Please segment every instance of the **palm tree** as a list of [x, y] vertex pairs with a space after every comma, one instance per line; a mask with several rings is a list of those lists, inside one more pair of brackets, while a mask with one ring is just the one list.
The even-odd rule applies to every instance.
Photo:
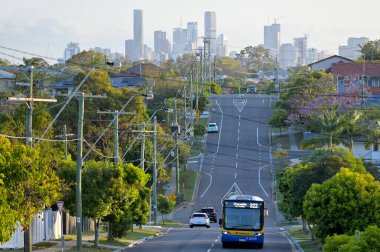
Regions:
[[319, 136], [309, 139], [304, 139], [301, 145], [301, 148], [306, 149], [321, 147], [333, 147], [333, 145], [343, 144], [345, 147], [349, 148], [352, 153], [353, 151], [353, 137], [359, 134], [356, 125], [358, 121], [361, 117], [361, 113], [355, 111], [354, 113], [349, 112], [345, 113], [338, 113], [338, 106], [334, 106], [334, 108], [323, 108], [313, 121], [317, 125], [319, 129], [321, 134]]

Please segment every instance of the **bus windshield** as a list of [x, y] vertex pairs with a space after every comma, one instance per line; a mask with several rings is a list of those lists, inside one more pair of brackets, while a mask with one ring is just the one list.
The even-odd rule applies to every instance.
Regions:
[[260, 230], [262, 229], [260, 213], [260, 209], [244, 208], [225, 208], [225, 213], [224, 226], [226, 229], [230, 229], [245, 230], [243, 229], [252, 230]]

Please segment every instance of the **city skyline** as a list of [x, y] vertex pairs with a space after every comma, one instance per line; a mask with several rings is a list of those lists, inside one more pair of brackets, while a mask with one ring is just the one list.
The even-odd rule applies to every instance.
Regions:
[[[296, 0], [286, 1], [257, 1], [248, 3], [242, 0], [236, 0], [233, 4], [225, 0], [211, 0], [204, 3], [199, 0], [189, 2], [168, 0], [162, 3], [146, 0], [124, 2], [119, 0], [106, 1], [102, 0], [92, 1], [87, 0], [77, 1], [69, 0], [64, 2], [55, 2], [44, 0], [29, 2], [18, 0], [0, 0], [0, 7], [3, 11], [0, 21], [0, 45], [20, 50], [55, 58], [62, 58], [64, 49], [69, 42], [79, 43], [81, 50], [87, 50], [94, 47], [111, 48], [113, 52], [125, 53], [125, 40], [133, 38], [133, 9], [141, 9], [144, 13], [144, 26], [143, 30], [144, 44], [154, 47], [154, 31], [160, 30], [166, 32], [168, 39], [172, 42], [172, 32], [174, 27], [186, 28], [187, 22], [198, 22], [199, 36], [203, 36], [204, 12], [209, 11], [215, 11], [217, 20], [217, 36], [222, 33], [229, 38], [229, 51], [238, 51], [249, 45], [255, 46], [264, 43], [264, 37], [263, 26], [273, 24], [275, 19], [281, 26], [281, 43], [292, 43], [294, 38], [303, 36], [309, 32], [308, 46], [338, 53], [338, 46], [346, 44], [348, 37], [367, 37], [371, 40], [380, 38], [379, 30], [380, 25], [372, 21], [380, 3], [372, 3], [370, 10], [355, 0], [343, 1], [333, 1], [321, 0], [315, 6], [305, 5], [304, 1]], [[1, 48], [0, 52], [12, 55], [27, 57], [29, 56], [7, 51]], [[1, 58], [8, 58], [1, 54]]]

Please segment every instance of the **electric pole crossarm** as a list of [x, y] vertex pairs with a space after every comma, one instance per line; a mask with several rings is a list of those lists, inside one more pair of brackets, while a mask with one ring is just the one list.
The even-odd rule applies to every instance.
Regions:
[[119, 121], [118, 119], [119, 115], [123, 114], [124, 115], [132, 115], [136, 114], [136, 111], [130, 112], [120, 112], [117, 110], [113, 112], [107, 111], [99, 111], [96, 113], [101, 114], [113, 114], [114, 116], [114, 157], [114, 163], [116, 166], [119, 162], [119, 134], [118, 136], [119, 126], [118, 128]]
[[[93, 147], [89, 149], [83, 158], [84, 161], [90, 153], [91, 153], [92, 149], [99, 141], [104, 135], [108, 129], [114, 123], [115, 119], [115, 116], [114, 119], [108, 124], [106, 128], [101, 134], [92, 146]], [[127, 106], [132, 100], [133, 98], [137, 96], [141, 96], [141, 94], [136, 94], [131, 97], [130, 98], [124, 105], [118, 113], [123, 112], [124, 110]], [[125, 153], [123, 156], [124, 157]]]

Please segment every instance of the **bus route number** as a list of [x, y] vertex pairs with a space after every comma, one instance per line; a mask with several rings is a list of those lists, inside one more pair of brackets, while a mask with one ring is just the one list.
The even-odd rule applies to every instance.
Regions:
[[250, 203], [250, 208], [259, 208], [259, 207], [258, 203]]

